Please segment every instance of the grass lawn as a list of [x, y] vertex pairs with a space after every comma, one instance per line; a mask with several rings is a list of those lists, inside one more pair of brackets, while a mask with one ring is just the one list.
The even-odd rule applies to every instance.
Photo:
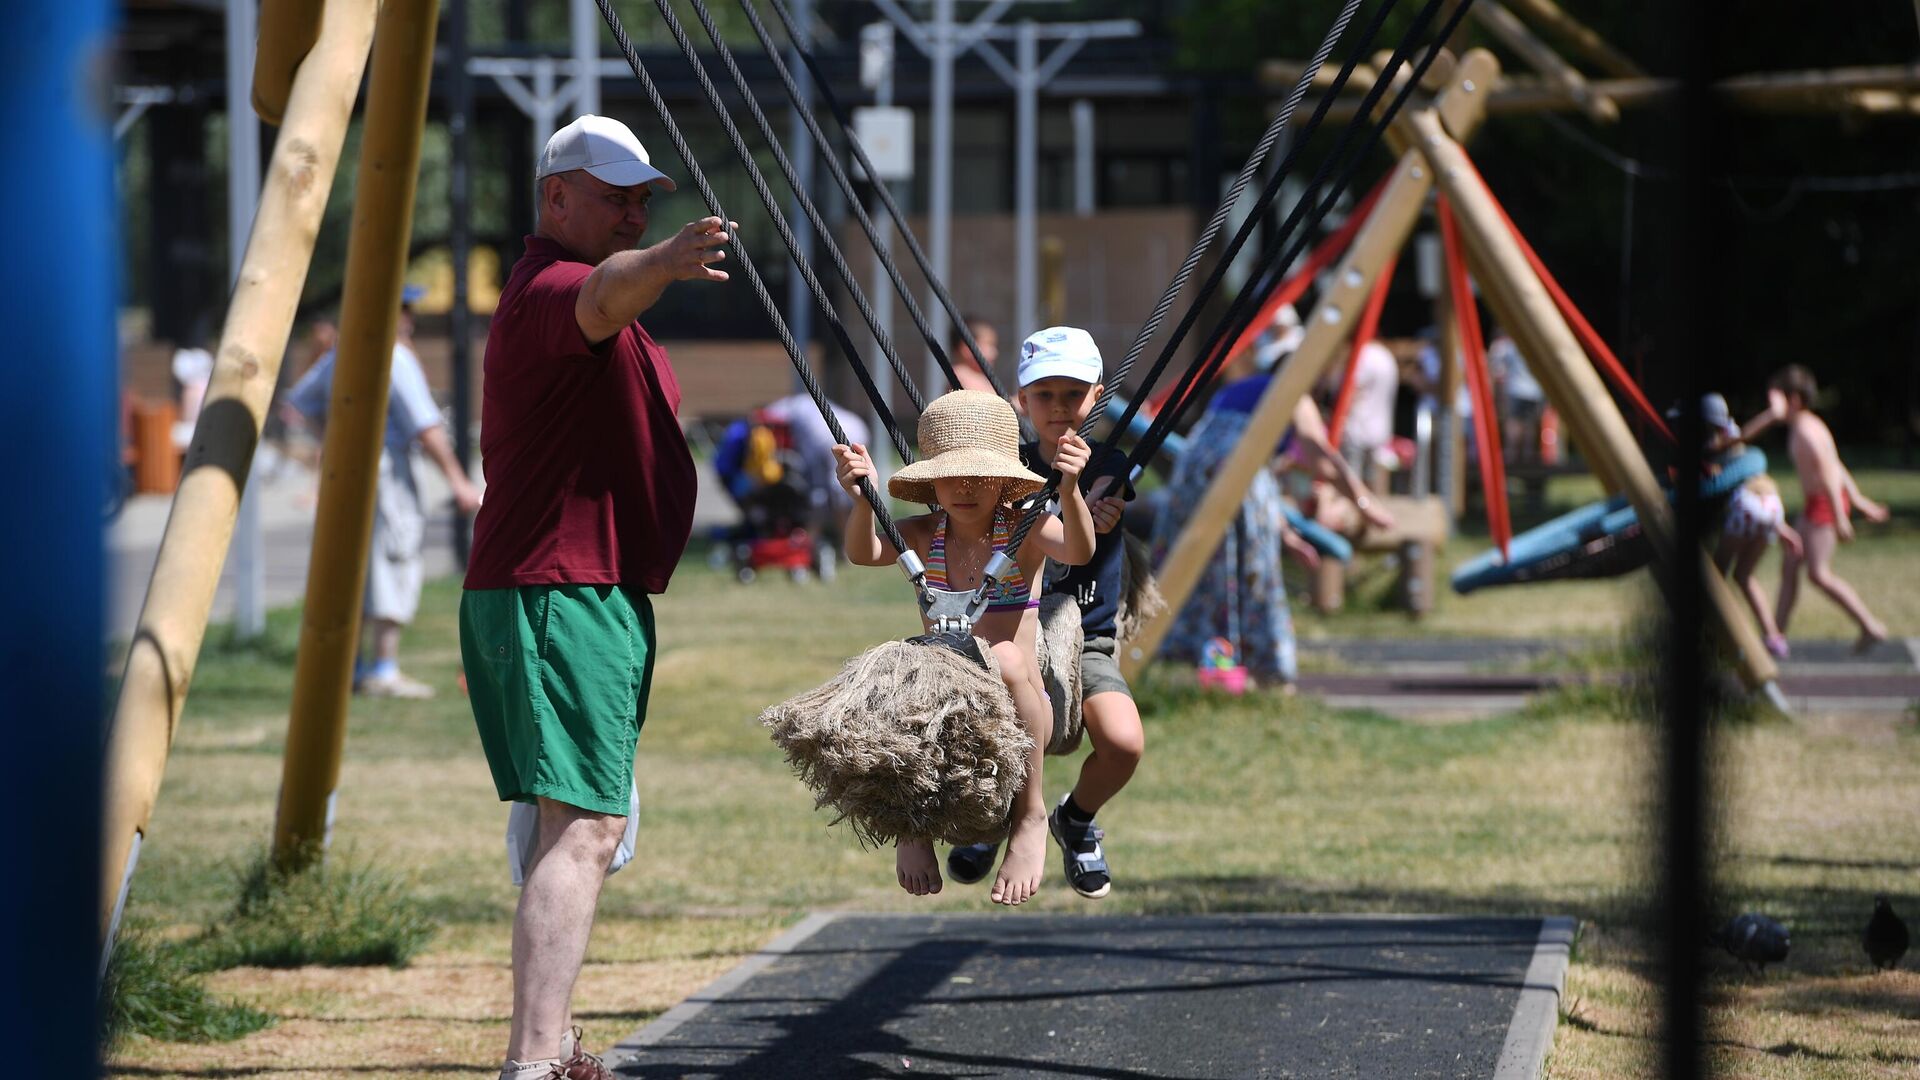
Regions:
[[[1164, 673], [1142, 686], [1150, 750], [1136, 783], [1102, 817], [1120, 882], [1105, 902], [1079, 902], [1051, 870], [1035, 907], [1089, 913], [1263, 911], [1569, 914], [1583, 922], [1548, 1075], [1558, 1080], [1651, 1076], [1656, 1006], [1647, 935], [1651, 727], [1602, 698], [1548, 700], [1524, 714], [1433, 727], [1281, 697], [1203, 698]], [[861, 850], [843, 829], [830, 829], [754, 721], [760, 707], [823, 680], [857, 649], [918, 626], [895, 573], [851, 571], [829, 588], [768, 579], [744, 587], [690, 559], [657, 607], [663, 645], [637, 767], [643, 805], [641, 862], [610, 879], [577, 1000], [590, 1045], [604, 1046], [644, 1024], [813, 908], [988, 911], [980, 886], [916, 902], [894, 886], [890, 852]], [[213, 991], [276, 1015], [276, 1025], [232, 1043], [193, 1046], [129, 1039], [110, 1060], [116, 1077], [490, 1076], [504, 1042], [509, 994], [508, 947], [513, 900], [501, 841], [503, 821], [458, 687], [454, 583], [433, 584], [405, 647], [409, 668], [441, 690], [432, 703], [354, 701], [339, 800], [335, 848], [397, 871], [442, 929], [408, 969], [229, 969], [208, 977]], [[1728, 910], [1764, 909], [1792, 925], [1793, 961], [1756, 979], [1714, 954], [1713, 1056], [1725, 1076], [1912, 1077], [1920, 1066], [1920, 974], [1870, 972], [1856, 942], [1876, 892], [1920, 916], [1920, 743], [1913, 722], [1815, 717], [1730, 727], [1713, 751], [1724, 782], [1716, 863]], [[298, 612], [281, 611], [261, 647], [210, 646], [200, 665], [129, 905], [130, 921], [178, 938], [224, 918], [237, 893], [236, 870], [268, 842], [279, 775]], [[1367, 609], [1303, 621], [1303, 632], [1619, 636], [1649, 594], [1629, 580], [1448, 596], [1426, 626]], [[1895, 503], [1900, 519], [1843, 553], [1842, 573], [1880, 576], [1872, 595], [1897, 634], [1919, 631], [1920, 478], [1863, 474], [1866, 490]], [[1796, 634], [1846, 637], [1824, 598], [1809, 597]], [[1070, 783], [1072, 762], [1050, 762], [1046, 789], [1055, 796]]]

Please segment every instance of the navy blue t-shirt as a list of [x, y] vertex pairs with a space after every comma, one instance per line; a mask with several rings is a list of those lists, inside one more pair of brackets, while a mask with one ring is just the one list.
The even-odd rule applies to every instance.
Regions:
[[[1081, 608], [1084, 637], [1115, 637], [1118, 603], [1123, 583], [1125, 530], [1118, 526], [1108, 533], [1096, 534], [1096, 549], [1091, 561], [1079, 566], [1062, 566], [1049, 561], [1043, 592], [1072, 594]], [[1095, 459], [1079, 478], [1083, 495], [1100, 476], [1116, 476], [1115, 484], [1109, 484], [1103, 495], [1115, 493], [1117, 483], [1121, 496], [1130, 502], [1135, 497], [1131, 484], [1127, 482], [1128, 464], [1126, 455], [1111, 447], [1096, 447]], [[1022, 463], [1043, 477], [1052, 471], [1039, 455], [1037, 442], [1021, 445]], [[1049, 507], [1050, 512], [1058, 512], [1057, 502]]]

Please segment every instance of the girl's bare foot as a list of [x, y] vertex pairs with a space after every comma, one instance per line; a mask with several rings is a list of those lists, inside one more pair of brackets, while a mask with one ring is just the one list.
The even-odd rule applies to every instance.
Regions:
[[931, 842], [924, 840], [900, 840], [896, 846], [896, 869], [900, 886], [913, 895], [928, 895], [940, 892], [943, 884], [938, 861]]
[[1023, 903], [1037, 893], [1045, 866], [1048, 840], [1045, 814], [1018, 817], [1014, 823], [1008, 841], [1007, 852], [991, 891], [991, 899], [998, 904], [1013, 906]]

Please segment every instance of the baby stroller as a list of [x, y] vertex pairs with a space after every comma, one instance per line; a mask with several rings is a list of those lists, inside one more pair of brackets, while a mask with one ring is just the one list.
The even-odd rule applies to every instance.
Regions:
[[826, 536], [828, 496], [809, 476], [807, 464], [796, 451], [787, 424], [760, 411], [729, 424], [717, 445], [715, 471], [742, 512], [739, 524], [720, 530], [711, 560], [718, 566], [731, 566], [738, 580], [748, 584], [765, 571], [785, 571], [795, 582], [832, 578], [838, 553]]

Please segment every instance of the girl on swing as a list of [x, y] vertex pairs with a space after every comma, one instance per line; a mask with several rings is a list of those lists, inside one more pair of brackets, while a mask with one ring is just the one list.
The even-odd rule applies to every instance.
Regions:
[[[986, 391], [958, 390], [931, 401], [918, 424], [921, 459], [900, 469], [888, 482], [889, 494], [907, 501], [939, 506], [933, 513], [897, 520], [900, 534], [926, 564], [928, 584], [939, 589], [968, 592], [978, 587], [986, 562], [1005, 546], [1020, 517], [1013, 503], [1042, 489], [1043, 483], [1020, 462], [1018, 419], [1008, 402]], [[1045, 866], [1048, 829], [1042, 782], [1043, 756], [1054, 719], [1042, 687], [1037, 660], [1039, 583], [1047, 557], [1069, 565], [1082, 565], [1093, 556], [1096, 539], [1090, 511], [1076, 483], [1092, 452], [1077, 432], [1060, 436], [1053, 464], [1062, 475], [1059, 516], [1045, 515], [1016, 553], [1017, 571], [992, 586], [988, 607], [972, 630], [991, 648], [1021, 723], [1032, 738], [1024, 784], [1014, 797], [1006, 855], [990, 892], [994, 903], [1017, 906], [1036, 894]], [[836, 445], [837, 479], [854, 500], [845, 528], [845, 555], [854, 565], [887, 566], [901, 554], [876, 532], [871, 506], [859, 495], [859, 483], [877, 476], [866, 446]], [[895, 865], [900, 886], [917, 896], [938, 893], [944, 884], [930, 839], [899, 840]]]

